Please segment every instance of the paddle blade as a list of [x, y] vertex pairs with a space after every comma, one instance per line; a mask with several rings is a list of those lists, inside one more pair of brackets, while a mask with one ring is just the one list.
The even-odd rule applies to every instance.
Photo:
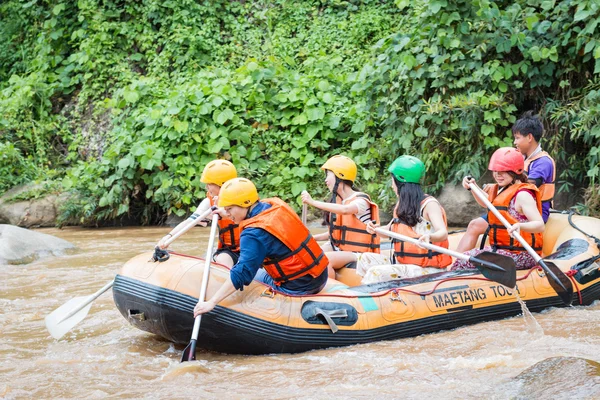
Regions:
[[470, 257], [469, 261], [476, 266], [483, 275], [487, 278], [510, 288], [514, 288], [516, 285], [516, 266], [515, 262], [511, 257], [491, 252], [486, 251], [475, 257]]
[[188, 345], [183, 351], [181, 362], [192, 361], [196, 360], [196, 339], [191, 339], [190, 343]]
[[548, 280], [551, 286], [557, 293], [566, 306], [570, 306], [572, 302], [573, 290], [572, 282], [554, 263], [540, 259], [538, 262], [541, 267], [545, 270]]
[[53, 338], [59, 339], [87, 316], [92, 304], [91, 302], [81, 309], [72, 315], [68, 315], [77, 308], [84, 302], [89, 299], [89, 296], [83, 296], [81, 297], [77, 297], [72, 299], [45, 317], [45, 322], [47, 330], [48, 330]]

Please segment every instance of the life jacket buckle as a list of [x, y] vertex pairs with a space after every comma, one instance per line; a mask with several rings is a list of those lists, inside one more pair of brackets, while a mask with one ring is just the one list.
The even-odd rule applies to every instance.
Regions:
[[271, 287], [267, 287], [261, 294], [260, 296], [263, 297], [274, 298], [275, 294], [275, 292]]

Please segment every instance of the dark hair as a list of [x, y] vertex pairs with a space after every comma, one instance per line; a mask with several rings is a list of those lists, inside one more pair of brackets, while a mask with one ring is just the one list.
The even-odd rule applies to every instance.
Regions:
[[524, 172], [520, 174], [518, 174], [512, 171], [507, 171], [507, 173], [513, 178], [513, 182], [514, 180], [518, 180], [522, 182], [523, 183], [527, 183], [528, 181], [528, 177], [526, 173]]
[[408, 183], [400, 182], [395, 176], [393, 178], [396, 185], [399, 199], [395, 210], [398, 221], [411, 227], [415, 226], [422, 219], [420, 213], [420, 205], [425, 196], [419, 183]]
[[543, 132], [543, 125], [538, 115], [534, 115], [533, 111], [528, 111], [522, 115], [520, 119], [515, 122], [512, 128], [513, 135], [519, 133], [524, 136], [531, 134], [537, 143], [539, 142], [542, 136]]

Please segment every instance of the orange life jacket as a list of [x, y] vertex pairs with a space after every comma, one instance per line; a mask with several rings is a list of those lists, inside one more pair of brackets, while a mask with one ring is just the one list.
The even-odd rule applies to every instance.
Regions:
[[[538, 211], [541, 213], [541, 198], [540, 193], [535, 185], [530, 183], [517, 183], [509, 186], [504, 189], [498, 194], [498, 184], [493, 184], [489, 192], [489, 197], [491, 202], [499, 211], [504, 218], [512, 225], [518, 222], [515, 218], [510, 215], [508, 211], [511, 200], [515, 197], [520, 190], [528, 190], [534, 193]], [[518, 241], [509, 235], [507, 229], [497, 217], [490, 211], [488, 211], [488, 220], [489, 226], [486, 234], [489, 235], [489, 241], [491, 246], [496, 249], [504, 249], [513, 252], [522, 252], [526, 250]], [[523, 238], [537, 253], [541, 255], [543, 243], [543, 237], [542, 233], [532, 233], [520, 231], [520, 233]]]
[[[411, 243], [393, 239], [395, 261], [401, 264], [412, 264], [423, 267], [430, 267], [444, 269], [452, 263], [452, 259], [449, 255], [423, 248]], [[422, 235], [416, 233], [413, 228], [400, 222], [395, 218], [391, 226], [391, 231], [417, 239]], [[427, 196], [421, 201], [420, 209], [422, 210], [427, 202], [434, 201], [439, 204], [437, 200], [431, 196]], [[445, 241], [431, 243], [437, 246], [449, 248], [449, 242], [447, 238]], [[440, 205], [444, 222], [447, 227], [447, 220], [444, 208]]]
[[[359, 220], [355, 214], [332, 214], [331, 219], [329, 232], [332, 245], [343, 251], [380, 253], [380, 240], [377, 235], [366, 232], [366, 224]], [[357, 193], [348, 203], [342, 201], [337, 204], [348, 204], [363, 198], [369, 203], [371, 215], [371, 220], [375, 220], [378, 225], [380, 223], [378, 206], [372, 202], [369, 196], [364, 193]]]
[[[218, 220], [219, 230], [219, 238], [218, 249], [227, 249], [235, 252], [239, 252], [239, 244], [240, 230], [239, 225], [234, 223], [234, 221], [228, 218], [221, 218]], [[209, 196], [210, 205], [212, 208], [215, 204], [213, 199]]]
[[271, 207], [255, 216], [247, 219], [240, 223], [241, 230], [250, 227], [263, 229], [277, 238], [290, 250], [287, 254], [275, 259], [267, 257], [264, 263], [265, 270], [274, 280], [277, 285], [309, 274], [315, 278], [321, 275], [326, 268], [329, 262], [323, 251], [294, 211], [283, 201], [277, 198], [268, 198], [260, 201], [271, 205]]
[[550, 202], [552, 203], [555, 192], [555, 183], [556, 167], [555, 162], [551, 156], [545, 151], [541, 151], [532, 157], [525, 160], [524, 164], [524, 168], [527, 174], [529, 175], [530, 166], [532, 162], [543, 157], [547, 157], [551, 160], [553, 167], [551, 182], [544, 183], [538, 187], [540, 194], [542, 202]]

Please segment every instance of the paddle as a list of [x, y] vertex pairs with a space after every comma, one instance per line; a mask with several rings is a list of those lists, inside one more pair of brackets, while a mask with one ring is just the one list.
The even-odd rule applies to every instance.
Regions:
[[[207, 210], [195, 219], [191, 219], [185, 222], [185, 224], [180, 227], [178, 231], [169, 238], [165, 243], [166, 246], [170, 245], [173, 241], [185, 233], [193, 227], [197, 225], [199, 221], [201, 221], [209, 215], [216, 207], [213, 206]], [[168, 251], [155, 246], [155, 250], [151, 260], [156, 261], [163, 262], [168, 260], [170, 256]]]
[[514, 260], [507, 256], [489, 252], [484, 252], [476, 256], [470, 256], [428, 243], [406, 236], [380, 228], [376, 228], [375, 231], [380, 234], [417, 245], [441, 253], [447, 254], [459, 259], [468, 261], [477, 267], [478, 270], [487, 278], [510, 288], [514, 288], [516, 284], [516, 266]]
[[307, 221], [307, 206], [309, 206], [305, 203], [303, 203], [302, 210], [301, 218], [303, 225], [307, 226], [306, 225]]
[[[45, 317], [45, 326], [53, 338], [59, 339], [63, 336], [86, 317], [91, 307], [91, 303], [102, 294], [110, 289], [114, 283], [114, 279], [90, 296], [82, 296], [73, 298]], [[181, 230], [177, 232], [164, 243], [167, 245], [171, 244], [176, 239], [191, 228], [196, 225], [197, 221], [201, 220], [207, 217], [213, 211], [210, 209], [200, 216], [184, 225]]]
[[[571, 305], [573, 293], [573, 288], [570, 279], [553, 263], [549, 261], [545, 262], [522, 237], [517, 231], [511, 233], [544, 270], [551, 286], [557, 293], [565, 305]], [[487, 196], [479, 187], [472, 183], [468, 183], [472, 192], [476, 194], [487, 207], [503, 224], [507, 229], [511, 227], [511, 225], [489, 200]]]
[[[214, 213], [213, 217], [209, 241], [206, 256], [201, 288], [199, 298], [200, 302], [205, 300], [206, 291], [208, 283], [212, 251], [218, 226], [218, 221], [219, 215]], [[199, 332], [202, 315], [198, 315], [195, 319], [191, 339], [189, 344], [183, 351], [181, 362], [196, 360], [195, 354], [196, 352], [196, 344]]]
[[81, 321], [86, 317], [91, 307], [91, 303], [102, 294], [108, 290], [113, 286], [114, 280], [112, 280], [91, 296], [84, 296], [73, 298], [45, 317], [45, 324], [47, 329], [53, 338], [59, 339]]

